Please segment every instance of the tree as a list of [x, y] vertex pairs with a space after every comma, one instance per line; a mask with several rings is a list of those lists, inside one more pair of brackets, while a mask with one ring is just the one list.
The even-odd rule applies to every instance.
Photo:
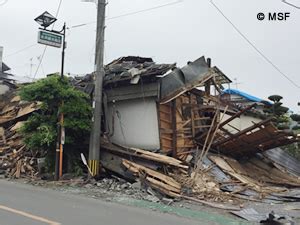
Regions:
[[[48, 159], [50, 171], [53, 171], [54, 162], [55, 148], [57, 137], [57, 126], [59, 113], [64, 112], [64, 125], [66, 133], [65, 152], [69, 158], [75, 155], [80, 155], [76, 151], [82, 144], [89, 135], [90, 130], [91, 112], [91, 108], [89, 102], [89, 97], [84, 93], [74, 88], [66, 77], [62, 79], [57, 74], [53, 74], [44, 79], [38, 80], [37, 82], [21, 87], [20, 94], [22, 100], [29, 101], [36, 101], [41, 102], [41, 109], [30, 117], [24, 125], [22, 129], [25, 139], [25, 144], [40, 157], [45, 157]], [[60, 104], [63, 99], [64, 105]]]
[[[290, 145], [285, 147], [285, 148], [289, 154], [290, 154], [296, 158], [300, 159], [299, 143], [295, 143]], [[291, 120], [292, 120], [296, 122], [296, 125], [293, 125], [292, 130], [296, 133], [300, 133], [300, 115], [298, 114], [293, 114], [290, 116]], [[298, 106], [300, 105], [298, 102]]]
[[[298, 123], [297, 124], [297, 126], [296, 124], [293, 128], [293, 130], [300, 132], [300, 115], [298, 114], [292, 114], [291, 117], [292, 120]], [[300, 106], [300, 103], [298, 103], [298, 106]]]
[[287, 116], [287, 113], [289, 110], [290, 109], [282, 105], [283, 103], [280, 101], [284, 98], [282, 96], [278, 95], [272, 95], [267, 98], [272, 101], [272, 105], [268, 106], [264, 111], [268, 116], [270, 116], [274, 117], [275, 121], [275, 125], [280, 129], [289, 129], [289, 116]]

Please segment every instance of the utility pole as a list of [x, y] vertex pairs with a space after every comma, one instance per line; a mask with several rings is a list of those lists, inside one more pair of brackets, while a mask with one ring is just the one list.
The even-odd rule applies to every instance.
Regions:
[[105, 0], [98, 0], [97, 17], [97, 28], [96, 41], [95, 64], [95, 76], [94, 81], [95, 87], [94, 91], [93, 108], [93, 121], [91, 133], [90, 137], [89, 154], [89, 166], [92, 172], [92, 176], [96, 176], [99, 174], [100, 164], [100, 148], [101, 126], [102, 102], [102, 88], [103, 78], [105, 74], [104, 67], [104, 44], [105, 22], [105, 16], [106, 4]]

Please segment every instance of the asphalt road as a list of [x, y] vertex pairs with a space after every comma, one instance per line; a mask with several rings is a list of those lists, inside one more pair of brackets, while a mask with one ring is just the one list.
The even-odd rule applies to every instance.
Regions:
[[65, 194], [61, 192], [52, 190], [35, 187], [28, 185], [10, 182], [4, 180], [0, 180], [0, 225], [61, 225], [123, 225], [173, 225], [187, 224], [192, 225], [197, 224], [199, 225], [199, 221], [195, 221], [183, 218], [173, 215], [165, 214], [145, 209], [131, 207], [80, 196], [69, 194]]

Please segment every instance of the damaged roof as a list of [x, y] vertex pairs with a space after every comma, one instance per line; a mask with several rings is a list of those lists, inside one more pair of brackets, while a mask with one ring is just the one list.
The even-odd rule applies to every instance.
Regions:
[[170, 101], [180, 95], [197, 87], [203, 86], [205, 82], [209, 80], [214, 77], [216, 83], [221, 84], [227, 83], [231, 83], [231, 80], [216, 67], [210, 68], [204, 56], [203, 56], [193, 62], [188, 62], [188, 64], [181, 69], [177, 68], [170, 73], [165, 76], [161, 79], [161, 92], [160, 94], [162, 103], [166, 103]]
[[158, 76], [162, 76], [168, 72], [176, 67], [176, 64], [157, 64], [150, 58], [127, 56], [129, 57], [124, 57], [117, 59], [105, 66], [104, 86], [106, 86], [113, 83], [115, 85], [127, 85], [134, 84], [138, 83], [142, 77], [143, 81], [153, 82], [159, 79]]
[[[104, 90], [108, 91], [117, 88], [122, 88], [140, 84], [142, 85], [147, 84], [157, 84], [157, 89], [156, 94], [159, 100], [163, 104], [169, 102], [177, 96], [198, 87], [203, 86], [205, 82], [214, 77], [215, 83], [220, 85], [233, 82], [217, 67], [210, 67], [207, 62], [204, 56], [203, 56], [192, 62], [188, 62], [186, 66], [178, 68], [175, 63], [171, 64], [158, 64], [154, 62], [152, 58], [132, 56], [128, 56], [126, 57], [122, 57], [113, 61], [105, 66], [105, 75], [103, 81]], [[75, 86], [89, 94], [91, 94], [93, 90], [93, 75], [88, 75], [82, 78], [75, 78], [73, 82]]]
[[1, 72], [5, 72], [10, 70], [10, 68], [4, 63], [2, 63], [2, 71], [0, 71]]

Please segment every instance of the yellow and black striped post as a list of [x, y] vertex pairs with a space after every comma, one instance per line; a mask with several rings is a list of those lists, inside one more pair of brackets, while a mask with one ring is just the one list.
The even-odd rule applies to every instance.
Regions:
[[99, 174], [100, 167], [100, 163], [99, 160], [89, 160], [88, 165], [91, 171], [91, 176], [93, 177]]

